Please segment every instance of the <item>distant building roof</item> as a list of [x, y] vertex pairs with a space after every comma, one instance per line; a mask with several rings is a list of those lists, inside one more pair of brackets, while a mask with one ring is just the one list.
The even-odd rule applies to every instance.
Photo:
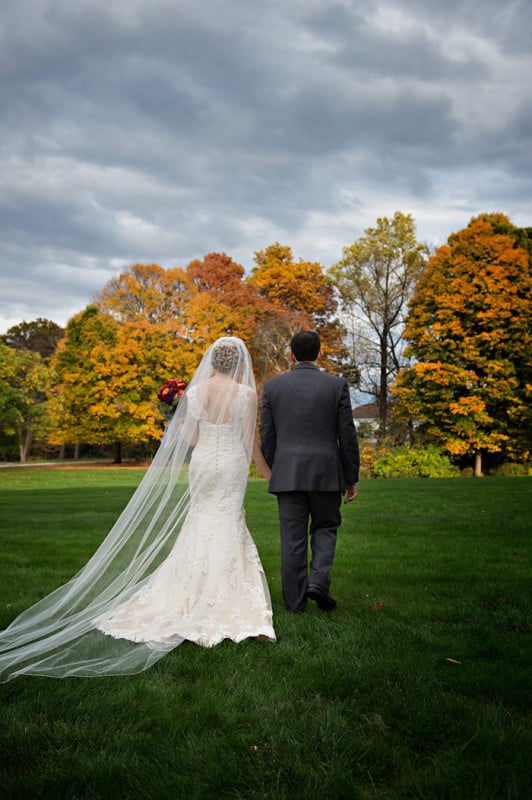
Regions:
[[[372, 403], [367, 403], [352, 409], [352, 415], [354, 419], [372, 420], [378, 420], [380, 416], [379, 405], [374, 402]], [[390, 405], [387, 406], [387, 415], [390, 416]]]

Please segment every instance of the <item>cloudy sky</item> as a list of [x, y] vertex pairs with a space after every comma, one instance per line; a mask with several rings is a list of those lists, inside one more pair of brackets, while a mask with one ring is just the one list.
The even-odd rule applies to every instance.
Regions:
[[438, 245], [482, 211], [503, 211], [518, 225], [532, 225], [532, 14], [527, 0], [205, 0], [2, 0], [0, 35], [0, 333], [19, 321], [45, 317], [61, 324], [91, 301], [109, 279], [136, 261], [181, 267], [211, 251], [223, 251], [250, 270], [254, 252], [278, 241], [293, 248], [295, 259], [318, 260], [327, 268], [380, 216], [392, 216], [396, 210], [414, 214], [419, 239]]

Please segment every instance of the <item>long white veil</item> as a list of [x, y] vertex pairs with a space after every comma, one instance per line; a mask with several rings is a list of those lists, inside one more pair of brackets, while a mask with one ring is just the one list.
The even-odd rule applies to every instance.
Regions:
[[175, 543], [189, 507], [187, 464], [196, 439], [198, 420], [191, 412], [187, 396], [192, 397], [213, 374], [222, 372], [227, 380], [209, 412], [209, 423], [226, 423], [231, 416], [231, 407], [240, 384], [248, 388], [249, 411], [239, 422], [241, 436], [250, 461], [254, 442], [257, 401], [255, 384], [250, 356], [243, 342], [236, 337], [222, 337], [209, 347], [185, 392], [163, 437], [153, 461], [131, 499], [100, 546], [84, 567], [67, 583], [49, 594], [21, 614], [0, 635], [0, 683], [27, 674], [55, 677], [130, 674], [144, 671], [177, 645], [179, 641], [156, 648], [145, 643], [113, 638], [96, 630], [95, 621], [132, 596], [164, 560]]

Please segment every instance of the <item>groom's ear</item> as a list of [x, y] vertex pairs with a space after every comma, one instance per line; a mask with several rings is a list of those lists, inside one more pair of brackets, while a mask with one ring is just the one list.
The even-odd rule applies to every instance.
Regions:
[[297, 363], [297, 360], [293, 352], [291, 350], [290, 353], [290, 358], [293, 363]]

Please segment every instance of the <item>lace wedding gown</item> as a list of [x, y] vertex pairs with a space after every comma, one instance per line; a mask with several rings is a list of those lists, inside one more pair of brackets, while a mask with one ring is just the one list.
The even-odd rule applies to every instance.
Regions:
[[156, 650], [172, 647], [186, 639], [209, 648], [226, 638], [238, 642], [248, 637], [261, 636], [275, 641], [269, 590], [259, 556], [246, 524], [243, 506], [248, 474], [248, 459], [242, 439], [243, 420], [248, 400], [248, 388], [241, 386], [232, 405], [228, 422], [216, 424], [210, 422], [194, 387], [188, 394], [188, 412], [198, 421], [198, 439], [193, 451], [189, 467], [190, 508], [172, 551], [139, 591], [126, 601], [96, 621], [96, 628], [112, 637], [145, 643]]

